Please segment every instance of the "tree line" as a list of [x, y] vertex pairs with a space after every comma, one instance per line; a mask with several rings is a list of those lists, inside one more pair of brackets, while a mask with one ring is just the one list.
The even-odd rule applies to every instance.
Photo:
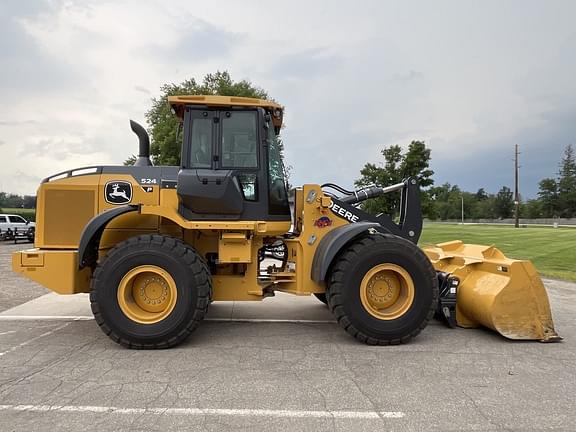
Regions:
[[11, 208], [15, 208], [34, 209], [36, 206], [36, 197], [28, 195], [20, 195], [9, 193], [4, 192], [0, 192], [0, 209]]
[[[355, 183], [358, 188], [370, 185], [385, 186], [397, 183], [409, 176], [418, 177], [420, 184], [423, 216], [433, 220], [448, 220], [461, 219], [463, 214], [466, 219], [497, 219], [512, 218], [514, 214], [514, 194], [508, 186], [502, 186], [496, 194], [487, 193], [483, 187], [474, 192], [462, 191], [459, 186], [447, 183], [434, 187], [433, 172], [430, 168], [431, 152], [422, 141], [412, 141], [405, 152], [397, 144], [384, 148], [381, 153], [385, 160], [378, 164], [367, 162]], [[519, 217], [534, 219], [562, 217], [569, 218], [576, 216], [576, 164], [573, 146], [568, 144], [559, 163], [559, 170], [556, 178], [545, 178], [539, 182], [538, 197], [524, 201], [520, 199]], [[391, 194], [366, 202], [362, 206], [365, 211], [374, 214], [382, 213], [394, 215], [398, 213], [399, 197]]]

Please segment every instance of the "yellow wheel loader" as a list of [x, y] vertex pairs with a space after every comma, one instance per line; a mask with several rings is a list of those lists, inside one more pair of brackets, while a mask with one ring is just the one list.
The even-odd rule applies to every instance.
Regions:
[[[138, 123], [130, 122], [141, 146], [135, 166], [93, 166], [63, 172], [44, 179], [38, 191], [35, 249], [13, 253], [14, 270], [60, 294], [90, 293], [91, 306], [96, 322], [111, 339], [129, 348], [165, 348], [181, 343], [203, 320], [212, 301], [260, 301], [278, 291], [298, 295], [313, 295], [327, 304], [339, 324], [354, 338], [372, 345], [399, 344], [417, 335], [435, 314], [451, 325], [467, 327], [487, 326], [512, 339], [557, 340], [544, 287], [531, 263], [508, 259], [495, 248], [451, 242], [422, 250], [417, 245], [422, 225], [418, 180], [410, 177], [400, 184], [349, 191], [335, 184], [307, 184], [294, 190], [293, 206], [289, 202], [277, 137], [283, 122], [283, 107], [273, 102], [249, 98], [216, 96], [171, 96], [167, 101], [183, 125], [181, 167], [151, 166], [148, 134]], [[401, 194], [401, 215], [397, 222], [386, 215], [372, 216], [359, 209], [359, 202], [388, 193]]]

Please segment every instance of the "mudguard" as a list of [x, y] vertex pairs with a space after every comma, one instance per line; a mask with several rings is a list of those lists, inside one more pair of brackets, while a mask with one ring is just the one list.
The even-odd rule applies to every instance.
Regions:
[[311, 279], [318, 283], [324, 282], [330, 265], [335, 257], [342, 248], [345, 245], [354, 238], [371, 228], [376, 229], [381, 229], [380, 224], [375, 222], [359, 222], [341, 226], [331, 231], [322, 238], [317, 248], [313, 259], [311, 275]]
[[98, 255], [98, 248], [101, 236], [107, 224], [115, 218], [121, 215], [138, 210], [138, 207], [133, 205], [125, 205], [127, 206], [115, 207], [101, 213], [92, 218], [84, 228], [81, 234], [78, 252], [78, 262], [79, 270], [96, 262]]
[[460, 241], [454, 241], [422, 248], [437, 271], [448, 274], [450, 278], [457, 281], [456, 304], [456, 324], [461, 327], [470, 328], [485, 326], [510, 339], [529, 340], [538, 340], [542, 342], [558, 341], [562, 339], [555, 331], [548, 298], [545, 288], [536, 270], [530, 261], [509, 259], [499, 250], [492, 246], [465, 244]]

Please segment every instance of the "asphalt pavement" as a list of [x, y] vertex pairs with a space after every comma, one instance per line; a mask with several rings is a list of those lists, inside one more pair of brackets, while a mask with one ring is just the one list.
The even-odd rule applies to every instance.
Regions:
[[510, 341], [487, 330], [450, 329], [434, 321], [415, 339], [407, 345], [371, 348], [352, 339], [333, 320], [325, 306], [313, 298], [282, 295], [256, 303], [225, 302], [212, 304], [208, 318], [184, 344], [170, 350], [136, 351], [121, 348], [101, 332], [91, 316], [86, 295], [59, 297], [23, 278], [9, 272], [9, 252], [28, 246], [0, 245], [0, 430], [5, 431], [111, 431], [246, 430], [333, 431], [430, 430], [434, 431], [473, 430], [486, 431], [575, 430], [576, 350], [573, 342], [576, 335], [576, 286], [563, 282], [546, 280], [557, 331], [565, 341], [551, 344]]

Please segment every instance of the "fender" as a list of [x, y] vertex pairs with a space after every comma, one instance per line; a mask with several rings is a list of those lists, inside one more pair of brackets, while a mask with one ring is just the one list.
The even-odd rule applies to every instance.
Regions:
[[78, 252], [78, 264], [80, 270], [89, 265], [95, 264], [98, 256], [98, 247], [103, 232], [108, 223], [120, 215], [139, 210], [138, 206], [130, 205], [112, 208], [101, 213], [92, 218], [84, 228], [81, 234]]
[[350, 241], [361, 234], [372, 228], [380, 231], [382, 228], [380, 224], [375, 222], [358, 222], [351, 224], [341, 226], [331, 231], [324, 236], [320, 242], [315, 252], [312, 265], [311, 276], [312, 280], [318, 283], [324, 282], [330, 265], [335, 257], [344, 246]]

